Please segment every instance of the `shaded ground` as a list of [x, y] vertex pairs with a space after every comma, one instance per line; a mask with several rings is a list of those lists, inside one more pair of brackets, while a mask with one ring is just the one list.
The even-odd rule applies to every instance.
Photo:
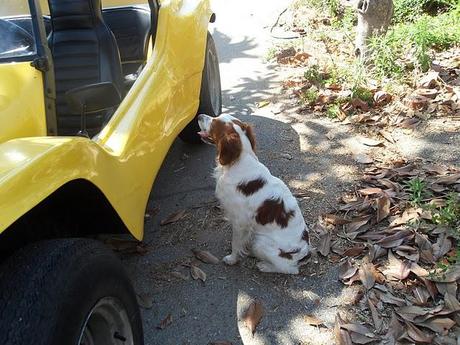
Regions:
[[[199, 345], [218, 340], [227, 340], [237, 344], [334, 344], [330, 330], [306, 325], [302, 318], [307, 314], [313, 314], [325, 321], [327, 327], [331, 327], [338, 309], [346, 311], [347, 305], [353, 302], [355, 290], [345, 288], [337, 279], [337, 267], [320, 258], [305, 268], [298, 277], [259, 273], [255, 268], [255, 262], [249, 259], [234, 267], [201, 264], [200, 268], [208, 275], [205, 283], [191, 279], [186, 265], [192, 256], [191, 248], [207, 249], [220, 258], [230, 251], [231, 232], [214, 198], [214, 181], [211, 175], [214, 164], [214, 149], [209, 146], [188, 146], [177, 140], [173, 146], [156, 181], [149, 203], [149, 210], [159, 209], [158, 213], [146, 219], [146, 241], [151, 249], [146, 255], [127, 257], [123, 260], [133, 280], [137, 293], [154, 297], [153, 308], [143, 310], [144, 327], [146, 344], [176, 345], [181, 344]], [[279, 103], [260, 108], [256, 105], [279, 92], [279, 75], [286, 72], [262, 62], [270, 42], [267, 33], [280, 11], [288, 5], [289, 1], [259, 0], [247, 1], [235, 0], [214, 2], [218, 24], [213, 30], [221, 62], [221, 72], [225, 110], [254, 125], [257, 137], [259, 159], [275, 174], [287, 182], [299, 199], [307, 223], [312, 225], [322, 213], [334, 209], [337, 197], [351, 186], [357, 178], [361, 167], [353, 160], [353, 154], [386, 149], [369, 148], [360, 142], [360, 136], [352, 133], [348, 127], [320, 118], [297, 114], [288, 97], [280, 98]], [[399, 150], [410, 156], [427, 155], [453, 162], [458, 156], [460, 141], [457, 133], [445, 133], [440, 131], [426, 135], [422, 131], [415, 140], [401, 132], [401, 140], [413, 141], [415, 145], [404, 145]], [[241, 314], [253, 299], [259, 299], [265, 307], [265, 315], [254, 336], [241, 323]], [[160, 226], [160, 221], [172, 213], [186, 209], [186, 216], [174, 224]], [[173, 323], [163, 330], [156, 328], [168, 314], [172, 315]]]

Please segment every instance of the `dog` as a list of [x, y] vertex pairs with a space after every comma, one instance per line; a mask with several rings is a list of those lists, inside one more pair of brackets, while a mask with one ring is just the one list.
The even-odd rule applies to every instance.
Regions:
[[297, 202], [285, 183], [278, 178], [271, 175], [268, 169], [258, 159], [255, 153], [255, 139], [252, 127], [236, 118], [226, 114], [214, 118], [201, 113], [198, 117], [198, 122], [200, 129], [199, 135], [204, 142], [216, 146], [217, 150], [216, 167], [214, 173], [216, 181], [216, 196], [221, 204], [225, 214], [232, 226], [232, 253], [222, 258], [227, 265], [233, 265], [246, 256], [251, 255], [260, 260], [257, 264], [258, 269], [263, 272], [273, 272], [289, 274], [298, 274], [301, 260], [306, 258], [310, 253], [309, 231]]

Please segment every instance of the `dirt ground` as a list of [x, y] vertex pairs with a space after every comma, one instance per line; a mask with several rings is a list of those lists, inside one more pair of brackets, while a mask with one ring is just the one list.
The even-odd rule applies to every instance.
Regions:
[[[230, 251], [231, 231], [214, 197], [214, 182], [211, 175], [214, 164], [214, 148], [205, 145], [191, 146], [177, 140], [171, 149], [153, 188], [146, 214], [145, 228], [148, 251], [145, 255], [123, 256], [123, 261], [144, 304], [142, 309], [146, 344], [176, 345], [181, 344], [200, 345], [223, 339], [236, 344], [316, 344], [334, 344], [332, 329], [337, 311], [346, 313], [356, 294], [356, 288], [347, 288], [338, 281], [338, 267], [321, 257], [315, 259], [297, 276], [258, 273], [253, 259], [248, 259], [233, 267], [200, 263], [199, 267], [207, 274], [205, 282], [191, 279], [188, 265], [193, 257], [192, 249], [196, 248], [208, 250], [220, 259]], [[325, 118], [297, 112], [294, 98], [282, 93], [279, 82], [293, 70], [264, 63], [264, 54], [272, 42], [267, 30], [289, 1], [256, 0], [251, 2], [235, 1], [214, 1], [218, 21], [213, 31], [220, 57], [225, 111], [253, 125], [257, 136], [258, 156], [274, 175], [283, 179], [297, 196], [307, 223], [312, 227], [320, 215], [335, 209], [338, 197], [353, 186], [359, 178], [363, 165], [356, 162], [356, 154], [365, 153], [378, 160], [392, 157], [417, 158], [458, 165], [460, 149], [458, 122], [441, 120], [428, 122], [411, 132], [396, 130], [393, 135], [397, 142], [380, 147], [371, 147], [362, 143], [366, 135], [354, 131], [351, 127]], [[264, 317], [253, 336], [242, 322], [242, 313], [255, 298], [264, 306]], [[314, 315], [324, 320], [324, 326], [309, 326], [304, 321], [305, 315]], [[178, 220], [161, 227], [160, 222], [176, 212]], [[162, 329], [158, 327], [169, 314], [172, 321]], [[271, 101], [268, 105], [262, 106], [264, 101]]]

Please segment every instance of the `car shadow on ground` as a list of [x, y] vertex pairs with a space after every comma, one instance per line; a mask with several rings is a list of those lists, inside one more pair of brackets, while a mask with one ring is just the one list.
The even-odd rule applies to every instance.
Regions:
[[[187, 265], [192, 257], [192, 247], [208, 250], [220, 258], [229, 252], [231, 233], [229, 224], [225, 221], [214, 197], [214, 180], [212, 176], [216, 149], [206, 145], [191, 146], [177, 140], [172, 147], [156, 180], [149, 202], [148, 210], [152, 214], [159, 210], [145, 225], [145, 240], [150, 249], [146, 255], [125, 257], [124, 262], [133, 280], [137, 293], [154, 296], [153, 308], [143, 310], [146, 344], [206, 344], [211, 341], [225, 339], [237, 344], [296, 344], [315, 335], [318, 344], [330, 342], [330, 333], [324, 328], [308, 327], [302, 319], [305, 314], [316, 314], [331, 327], [338, 305], [351, 298], [337, 279], [337, 269], [321, 258], [305, 267], [299, 276], [259, 273], [255, 267], [255, 259], [247, 259], [237, 266], [230, 267], [220, 263], [216, 265], [200, 264], [200, 268], [207, 274], [206, 283], [192, 280]], [[253, 124], [258, 140], [258, 157], [275, 175], [281, 177], [295, 191], [304, 193], [300, 203], [308, 224], [312, 224], [316, 219], [318, 211], [314, 208], [321, 198], [330, 196], [322, 190], [325, 178], [342, 179], [340, 175], [334, 176], [334, 162], [341, 161], [335, 152], [337, 148], [331, 147], [326, 151], [305, 151], [301, 146], [306, 137], [312, 146], [321, 147], [326, 140], [324, 133], [326, 129], [314, 123], [306, 124], [310, 131], [304, 138], [295, 131], [290, 124], [260, 116], [240, 116], [241, 120]], [[251, 335], [239, 320], [252, 299], [259, 299], [265, 307], [265, 315], [255, 335]], [[185, 210], [185, 216], [172, 224], [160, 226], [160, 222], [171, 214], [180, 210]], [[171, 325], [162, 330], [156, 328], [169, 313], [174, 319]], [[309, 187], [302, 184], [312, 176], [319, 177]]]

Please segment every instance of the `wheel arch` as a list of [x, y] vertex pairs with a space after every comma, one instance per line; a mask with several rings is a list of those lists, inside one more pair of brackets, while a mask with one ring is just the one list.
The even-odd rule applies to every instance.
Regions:
[[117, 213], [100, 189], [91, 182], [85, 179], [78, 179], [67, 182], [18, 219], [0, 234], [0, 260], [4, 259], [20, 248], [30, 243], [47, 239], [93, 236], [100, 234], [119, 233], [130, 233]]

